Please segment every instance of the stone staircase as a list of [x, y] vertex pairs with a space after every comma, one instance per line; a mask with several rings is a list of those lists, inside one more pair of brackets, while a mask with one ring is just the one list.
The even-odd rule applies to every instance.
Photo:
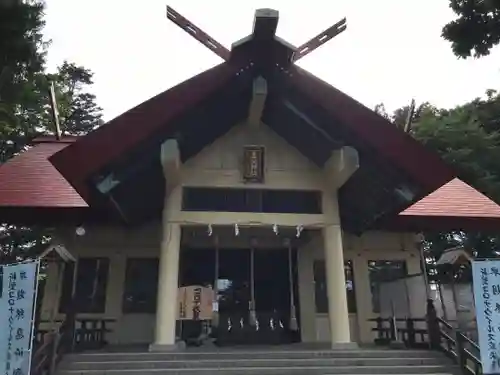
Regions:
[[430, 351], [369, 349], [347, 350], [287, 350], [271, 348], [246, 348], [203, 351], [198, 350], [164, 353], [156, 353], [132, 351], [89, 353], [75, 354], [65, 357], [59, 366], [58, 375], [212, 375], [216, 374], [247, 375], [301, 375], [310, 374], [315, 375], [354, 374], [432, 374], [436, 375], [459, 374], [458, 369], [442, 354]]

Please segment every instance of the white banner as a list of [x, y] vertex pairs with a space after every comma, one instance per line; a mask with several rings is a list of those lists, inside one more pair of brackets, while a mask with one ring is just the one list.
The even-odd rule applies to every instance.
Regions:
[[31, 356], [31, 348], [33, 329], [34, 312], [37, 284], [37, 272], [39, 261], [34, 262], [0, 266], [0, 343], [0, 370], [2, 374], [9, 375], [29, 375]]
[[472, 261], [474, 299], [480, 351], [483, 374], [496, 374], [500, 373], [500, 260], [488, 260], [484, 261]]

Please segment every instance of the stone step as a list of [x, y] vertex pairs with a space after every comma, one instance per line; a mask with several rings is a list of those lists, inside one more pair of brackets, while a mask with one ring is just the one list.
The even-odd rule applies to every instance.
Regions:
[[390, 350], [322, 350], [318, 351], [308, 350], [270, 350], [266, 351], [258, 350], [245, 351], [237, 350], [227, 350], [172, 352], [157, 353], [147, 352], [106, 352], [73, 354], [65, 356], [65, 361], [88, 362], [122, 361], [158, 361], [173, 360], [200, 361], [208, 359], [227, 360], [250, 359], [299, 359], [322, 358], [445, 358], [441, 353], [432, 351]]
[[317, 358], [299, 359], [295, 358], [277, 359], [256, 359], [252, 358], [242, 359], [229, 359], [225, 360], [215, 359], [193, 360], [168, 360], [154, 361], [142, 360], [138, 361], [128, 360], [117, 361], [79, 362], [77, 361], [67, 362], [61, 365], [61, 369], [74, 370], [119, 370], [126, 369], [130, 370], [139, 369], [147, 370], [152, 369], [212, 369], [235, 368], [265, 368], [294, 367], [298, 368], [309, 367], [338, 367], [361, 366], [372, 366], [376, 367], [387, 366], [434, 366], [443, 364], [443, 358], [411, 358], [397, 357], [391, 358]]
[[347, 366], [325, 367], [318, 366], [298, 367], [242, 367], [211, 369], [204, 368], [194, 369], [190, 368], [178, 369], [127, 369], [105, 370], [98, 369], [92, 370], [65, 370], [59, 371], [59, 375], [218, 375], [302, 375], [338, 375], [395, 374], [416, 374], [451, 375], [458, 374], [457, 370], [444, 365], [429, 365], [427, 366]]
[[115, 351], [73, 354], [65, 357], [59, 368], [58, 375], [227, 375], [314, 375], [413, 374], [450, 375], [459, 374], [456, 367], [442, 353], [423, 350], [392, 350], [373, 348], [366, 348], [347, 350], [318, 350], [299, 348], [283, 350], [279, 348], [191, 348], [185, 351], [154, 353], [131, 348], [125, 349], [117, 347]]

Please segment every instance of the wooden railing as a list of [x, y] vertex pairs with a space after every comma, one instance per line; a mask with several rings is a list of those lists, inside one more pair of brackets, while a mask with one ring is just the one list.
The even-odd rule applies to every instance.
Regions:
[[52, 330], [46, 329], [37, 329], [36, 331], [35, 329], [34, 336], [33, 344], [35, 351], [42, 343], [43, 345], [44, 336]]
[[73, 319], [69, 316], [63, 321], [52, 322], [60, 325], [56, 330], [46, 330], [40, 329], [36, 332], [33, 346], [34, 350], [32, 361], [32, 366], [31, 375], [51, 375], [55, 373], [55, 368], [65, 354], [71, 352], [95, 349], [99, 349], [107, 345], [106, 334], [111, 331], [107, 325], [115, 320], [110, 319]]
[[437, 318], [437, 323], [439, 326], [439, 330], [440, 336], [438, 345], [446, 354], [449, 357], [457, 363], [465, 374], [469, 374], [473, 375], [482, 374], [481, 362], [479, 356], [479, 346], [469, 338], [462, 333], [453, 328], [452, 325], [440, 318]]
[[108, 344], [105, 336], [112, 331], [108, 326], [116, 320], [112, 319], [89, 319], [77, 319], [75, 333], [74, 346], [74, 350], [78, 351], [100, 349]]
[[377, 337], [374, 343], [381, 345], [386, 345], [395, 342], [403, 342], [407, 347], [416, 348], [429, 348], [428, 331], [425, 318], [409, 318], [405, 319], [401, 318], [378, 318], [369, 320], [377, 325], [371, 330], [376, 333]]
[[34, 353], [32, 358], [31, 371], [31, 375], [50, 375], [55, 373], [55, 368], [62, 358], [64, 354], [73, 350], [75, 326], [75, 318], [68, 316], [57, 329], [47, 332], [40, 336], [39, 332], [35, 332], [35, 342], [33, 343]]
[[461, 332], [456, 329], [449, 323], [437, 316], [432, 302], [428, 302], [427, 318], [409, 318], [405, 319], [393, 318], [378, 318], [369, 320], [376, 324], [372, 330], [376, 335], [375, 343], [381, 345], [390, 345], [394, 343], [401, 343], [410, 348], [428, 348], [432, 350], [438, 350], [443, 352], [459, 366], [463, 374], [478, 375], [482, 375], [482, 368], [479, 353], [479, 348], [477, 344]]

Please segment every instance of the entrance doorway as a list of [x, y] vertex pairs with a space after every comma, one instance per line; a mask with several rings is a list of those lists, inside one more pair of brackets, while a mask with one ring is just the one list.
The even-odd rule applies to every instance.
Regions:
[[183, 249], [181, 254], [180, 273], [180, 285], [213, 285], [217, 295], [214, 304], [214, 318], [211, 322], [211, 331], [216, 343], [220, 345], [255, 344], [279, 344], [300, 341], [298, 322], [299, 318], [296, 251], [287, 249], [217, 249]]

